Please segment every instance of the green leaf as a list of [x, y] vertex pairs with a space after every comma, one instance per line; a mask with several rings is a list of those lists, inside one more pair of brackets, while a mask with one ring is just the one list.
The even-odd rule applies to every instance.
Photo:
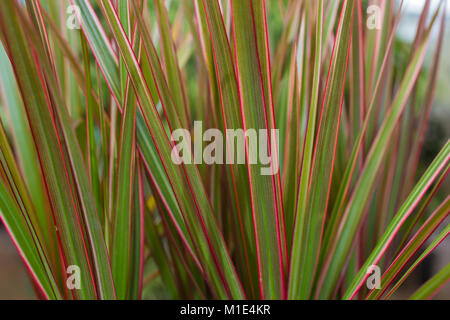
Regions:
[[[447, 218], [450, 213], [450, 197], [448, 197], [442, 204], [430, 217], [423, 225], [413, 238], [409, 242], [396, 258], [394, 262], [392, 263], [384, 274], [381, 280], [381, 287], [376, 290], [372, 290], [367, 299], [377, 299], [386, 291], [388, 287], [399, 273], [416, 253], [425, 242], [432, 234], [437, 227]], [[446, 170], [450, 169], [448, 166]]]
[[424, 300], [432, 298], [450, 279], [450, 264], [445, 267], [418, 289], [410, 298], [410, 300]]
[[[84, 286], [81, 290], [74, 292], [75, 296], [90, 298], [96, 297], [94, 281], [98, 282], [99, 296], [107, 298], [114, 298], [114, 292], [107, 254], [101, 227], [90, 187], [79, 147], [69, 122], [67, 110], [54, 82], [53, 72], [43, 50], [39, 50], [39, 41], [35, 36], [29, 25], [23, 20], [21, 8], [15, 3], [1, 3], [2, 10], [1, 19], [5, 22], [2, 29], [8, 51], [15, 67], [15, 72], [29, 120], [35, 139], [36, 146], [52, 204], [52, 209], [56, 224], [60, 232], [62, 244], [67, 266], [75, 265], [81, 269], [81, 281]], [[86, 253], [86, 241], [81, 219], [85, 219], [86, 233], [92, 248], [93, 262]], [[42, 64], [36, 64], [30, 48], [37, 48], [34, 52], [39, 57]], [[46, 71], [48, 86], [43, 82], [42, 71]], [[49, 97], [54, 99], [54, 105]], [[93, 275], [92, 265], [95, 271]], [[79, 206], [76, 201], [80, 201]]]
[[0, 217], [6, 227], [22, 258], [36, 281], [38, 286], [46, 298], [53, 299], [61, 299], [62, 297], [55, 280], [51, 269], [46, 251], [41, 238], [39, 240], [39, 226], [31, 219], [34, 209], [31, 204], [31, 200], [20, 176], [19, 171], [14, 161], [12, 150], [9, 146], [2, 124], [0, 122], [0, 176], [2, 180], [0, 184]]
[[385, 298], [387, 299], [391, 297], [391, 296], [405, 281], [414, 269], [416, 269], [419, 264], [433, 251], [434, 251], [438, 245], [447, 238], [450, 233], [450, 225], [447, 225], [444, 229], [433, 241], [427, 248], [414, 262], [411, 266], [396, 283], [390, 290], [387, 294]]
[[[347, 70], [347, 63], [349, 56], [354, 6], [354, 1], [345, 1], [342, 8], [342, 15], [336, 37], [334, 51], [329, 72], [324, 102], [320, 115], [319, 124], [316, 143], [312, 157], [312, 168], [310, 178], [308, 170], [310, 165], [306, 164], [306, 172], [301, 174], [305, 177], [301, 182], [300, 197], [297, 214], [296, 229], [294, 234], [293, 255], [291, 259], [291, 275], [289, 297], [295, 299], [306, 299], [310, 296], [316, 267], [318, 262], [324, 223], [329, 200], [329, 196], [334, 166], [334, 156], [336, 152], [337, 139], [340, 126], [341, 116], [344, 94], [344, 87]], [[309, 125], [315, 121], [314, 110], [309, 121]], [[304, 193], [308, 194], [308, 200], [304, 201]], [[312, 132], [308, 138], [312, 140]], [[306, 157], [307, 162], [311, 161]]]
[[330, 239], [332, 248], [327, 258], [319, 282], [320, 298], [329, 298], [331, 294], [332, 289], [336, 284], [341, 271], [344, 266], [349, 251], [359, 226], [370, 195], [369, 190], [371, 190], [375, 181], [379, 169], [387, 148], [388, 142], [403, 111], [416, 81], [425, 56], [429, 38], [429, 32], [419, 47], [410, 63], [395, 97], [375, 140], [367, 157], [367, 160], [360, 174], [352, 196], [346, 206], [339, 228], [340, 232], [335, 239]]
[[[257, 153], [246, 141], [247, 155], [247, 162], [251, 193], [253, 218], [255, 227], [256, 247], [258, 258], [261, 298], [270, 299], [283, 299], [285, 295], [285, 279], [286, 263], [285, 256], [286, 252], [282, 200], [279, 183], [277, 140], [273, 138], [273, 130], [275, 126], [273, 120], [273, 108], [271, 87], [268, 83], [271, 78], [268, 68], [268, 49], [265, 35], [267, 31], [265, 23], [265, 3], [258, 1], [237, 1], [232, 3], [233, 21], [233, 30], [241, 110], [244, 130], [255, 130], [261, 136], [261, 132], [265, 137], [267, 145], [261, 145], [261, 141], [258, 149], [269, 152], [271, 171], [270, 175], [264, 175], [263, 170], [268, 170], [259, 158], [256, 164], [251, 164], [251, 157]], [[253, 25], [248, 23], [249, 18], [253, 20]]]
[[[145, 122], [154, 142], [160, 158], [164, 164], [166, 173], [172, 185], [181, 209], [189, 227], [194, 231], [190, 233], [194, 238], [193, 242], [197, 244], [196, 252], [202, 259], [205, 274], [218, 297], [229, 297], [242, 298], [243, 294], [241, 286], [230, 257], [226, 249], [223, 237], [219, 229], [210, 204], [206, 196], [201, 178], [195, 165], [186, 164], [179, 167], [171, 161], [172, 147], [167, 136], [154, 102], [151, 96], [135, 55], [124, 33], [112, 4], [108, 1], [101, 1], [101, 6], [117, 42], [118, 47], [123, 57], [138, 100], [139, 106], [144, 117]], [[188, 189], [190, 192], [180, 192]], [[179, 123], [174, 127], [181, 127]]]
[[346, 292], [344, 297], [348, 299], [353, 297], [359, 289], [368, 275], [366, 273], [369, 266], [376, 265], [404, 222], [408, 217], [440, 172], [446, 167], [450, 160], [450, 142], [449, 140], [417, 184], [398, 212], [375, 248]]

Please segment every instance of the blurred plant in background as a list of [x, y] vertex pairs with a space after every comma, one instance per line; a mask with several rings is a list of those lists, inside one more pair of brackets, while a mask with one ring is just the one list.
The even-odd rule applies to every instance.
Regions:
[[[70, 1], [0, 1], [1, 78], [0, 175], [0, 216], [31, 274], [38, 298], [51, 299], [260, 299], [390, 299], [420, 264], [449, 234], [450, 197], [445, 183], [449, 170], [450, 144], [446, 136], [436, 151], [427, 153], [426, 135], [438, 81], [445, 26], [445, 3], [434, 6], [426, 0], [410, 43], [396, 37], [404, 3], [382, 0], [309, 1], [209, 0], [177, 1], [74, 0]], [[278, 156], [281, 171], [274, 176], [259, 175], [264, 163], [223, 165], [173, 164], [171, 132], [182, 127], [193, 132], [193, 121], [201, 121], [206, 129], [280, 129]], [[449, 263], [410, 296], [417, 299], [432, 298], [450, 278]], [[379, 287], [369, 286], [374, 265], [381, 269]], [[368, 19], [381, 19], [375, 27], [370, 27]], [[426, 155], [428, 163], [418, 161]]]

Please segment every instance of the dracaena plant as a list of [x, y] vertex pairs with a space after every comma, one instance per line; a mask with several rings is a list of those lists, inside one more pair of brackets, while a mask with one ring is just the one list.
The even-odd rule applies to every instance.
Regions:
[[[426, 169], [419, 163], [435, 91], [444, 32], [445, 4], [433, 9], [427, 0], [411, 43], [402, 43], [396, 35], [404, 4], [385, 0], [313, 0], [193, 0], [179, 1], [145, 0], [52, 1], [36, 0], [1, 0], [0, 5], [1, 75], [0, 182], [0, 216], [32, 277], [38, 297], [48, 299], [133, 299], [157, 297], [180, 299], [389, 299], [422, 261], [445, 239], [449, 232], [450, 199], [444, 189], [440, 202], [436, 197], [449, 171], [450, 143], [446, 143]], [[232, 129], [280, 130], [271, 160], [280, 163], [273, 175], [261, 175], [262, 162], [250, 163], [247, 143], [244, 164], [175, 163], [172, 157], [175, 145], [170, 133], [178, 129], [192, 132], [196, 121], [222, 132]], [[449, 264], [411, 296], [420, 299], [432, 297], [450, 278]], [[368, 281], [378, 268], [381, 277], [377, 286]], [[440, 225], [442, 231], [428, 241]]]

